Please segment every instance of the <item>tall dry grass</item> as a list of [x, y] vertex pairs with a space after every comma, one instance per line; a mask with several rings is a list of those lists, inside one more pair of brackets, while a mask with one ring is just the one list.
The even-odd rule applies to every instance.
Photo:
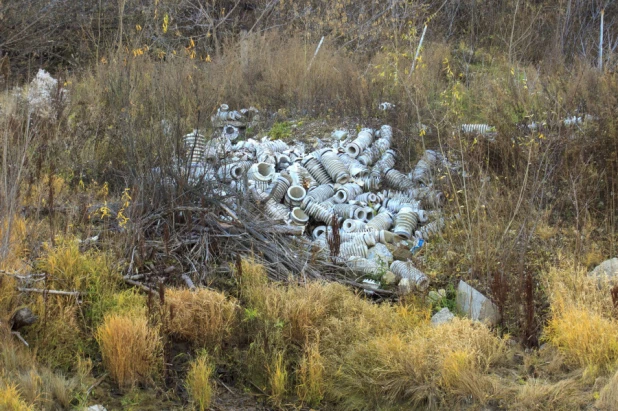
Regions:
[[215, 386], [213, 380], [215, 369], [212, 359], [205, 351], [202, 351], [195, 360], [191, 362], [187, 375], [185, 384], [194, 404], [195, 408], [200, 411], [203, 411], [210, 408], [215, 392]]
[[113, 379], [122, 388], [134, 387], [138, 382], [150, 384], [158, 378], [161, 367], [162, 344], [158, 329], [150, 326], [145, 316], [128, 314], [122, 315], [113, 314], [106, 317], [103, 324], [97, 329], [96, 336], [103, 359], [103, 363]]
[[165, 295], [165, 302], [168, 318], [166, 322], [166, 331], [177, 337], [191, 342], [199, 346], [213, 350], [218, 347], [233, 334], [236, 326], [239, 306], [235, 302], [219, 292], [206, 289], [200, 289], [196, 291], [192, 291], [185, 289], [168, 289]]

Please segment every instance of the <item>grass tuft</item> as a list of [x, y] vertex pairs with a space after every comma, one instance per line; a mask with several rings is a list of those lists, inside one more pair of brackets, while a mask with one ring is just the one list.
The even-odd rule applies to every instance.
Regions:
[[194, 361], [190, 364], [188, 373], [186, 379], [186, 386], [195, 408], [200, 411], [204, 411], [210, 407], [215, 391], [213, 380], [215, 369], [211, 359], [206, 351], [202, 351]]
[[160, 366], [162, 347], [158, 329], [150, 327], [145, 316], [141, 315], [125, 315], [111, 314], [105, 318], [103, 323], [96, 332], [96, 337], [100, 347], [104, 365], [112, 377], [122, 389], [134, 386], [137, 382], [149, 383], [157, 376]]

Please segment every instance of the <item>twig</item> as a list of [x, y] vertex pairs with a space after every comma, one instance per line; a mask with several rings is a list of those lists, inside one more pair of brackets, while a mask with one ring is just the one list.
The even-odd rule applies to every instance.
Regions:
[[108, 375], [108, 373], [105, 373], [100, 377], [88, 388], [86, 392], [86, 396], [90, 395], [91, 392], [98, 386], [103, 382]]
[[195, 285], [189, 276], [185, 273], [184, 272], [181, 276], [181, 277], [185, 282], [187, 285], [189, 289], [193, 290], [197, 287]]
[[423, 42], [426, 32], [428, 25], [426, 24], [425, 23], [424, 27], [415, 55], [412, 64], [410, 72], [408, 76], [409, 77], [411, 76], [415, 69], [416, 62], [418, 58]]
[[75, 291], [71, 291], [51, 290], [47, 289], [29, 288], [18, 287], [17, 290], [21, 292], [26, 292], [46, 294], [59, 295], [72, 296], [76, 296], [85, 295], [86, 293]]
[[24, 339], [18, 331], [12, 331], [11, 334], [15, 335], [26, 347], [30, 347], [29, 346], [28, 342]]
[[222, 385], [230, 394], [235, 395], [235, 394], [224, 382], [219, 379], [215, 380]]
[[325, 38], [323, 35], [319, 43], [311, 60], [307, 68], [306, 72], [308, 73], [319, 51], [322, 45]]
[[138, 287], [144, 291], [153, 294], [158, 295], [158, 292], [147, 286], [142, 283], [135, 281], [125, 277], [123, 277], [124, 282], [130, 285], [132, 285]]

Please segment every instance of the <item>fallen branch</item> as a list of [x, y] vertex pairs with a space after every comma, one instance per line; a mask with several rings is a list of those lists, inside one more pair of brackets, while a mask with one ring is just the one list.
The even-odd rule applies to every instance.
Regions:
[[185, 273], [181, 275], [181, 277], [185, 282], [190, 290], [195, 290], [196, 286], [195, 285], [191, 279], [188, 274]]
[[90, 395], [91, 392], [98, 386], [103, 382], [108, 375], [108, 373], [105, 373], [100, 377], [87, 389], [86, 396]]
[[29, 347], [29, 345], [27, 341], [21, 336], [20, 332], [16, 331], [12, 331], [11, 334], [16, 336], [26, 347]]
[[131, 285], [135, 286], [148, 293], [152, 293], [153, 294], [158, 295], [158, 292], [147, 286], [142, 283], [132, 280], [126, 277], [123, 277], [124, 282], [130, 285]]
[[48, 289], [28, 288], [18, 287], [17, 290], [21, 292], [34, 293], [49, 294], [56, 295], [73, 296], [77, 297], [78, 296], [85, 295], [86, 293], [75, 291], [50, 290]]
[[381, 296], [386, 296], [391, 297], [395, 295], [397, 294], [393, 291], [386, 290], [382, 289], [376, 289], [371, 286], [371, 285], [360, 283], [354, 281], [346, 280], [344, 283], [354, 287], [373, 292], [375, 294]]

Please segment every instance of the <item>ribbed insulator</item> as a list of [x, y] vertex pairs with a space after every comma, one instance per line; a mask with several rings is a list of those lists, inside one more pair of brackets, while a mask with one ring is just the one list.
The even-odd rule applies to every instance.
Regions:
[[411, 174], [411, 179], [416, 182], [422, 184], [426, 186], [430, 185], [433, 180], [432, 175], [432, 169], [437, 159], [437, 156], [435, 156], [435, 152], [428, 150], [422, 158], [418, 162], [413, 170]]
[[346, 148], [346, 152], [349, 156], [353, 158], [357, 158], [364, 150], [372, 144], [373, 140], [373, 130], [369, 129], [362, 129], [359, 133], [356, 139], [349, 144]]
[[437, 235], [441, 232], [445, 225], [444, 218], [439, 219], [431, 222], [425, 225], [415, 232], [415, 237], [426, 240], [429, 240], [433, 236]]
[[289, 209], [285, 205], [278, 203], [271, 199], [268, 199], [264, 204], [264, 209], [265, 213], [269, 215], [272, 218], [276, 220], [285, 220], [289, 213]]
[[495, 130], [495, 128], [486, 124], [462, 124], [461, 129], [463, 133], [472, 134], [487, 134]]
[[346, 166], [333, 151], [329, 150], [323, 152], [320, 158], [320, 161], [332, 179], [334, 181], [339, 184], [343, 184], [347, 183], [350, 179], [350, 174]]
[[343, 223], [341, 227], [342, 231], [349, 233], [353, 233], [369, 231], [370, 230], [367, 226], [367, 224], [362, 221], [353, 219], [346, 219]]
[[347, 261], [346, 265], [350, 270], [359, 275], [369, 275], [371, 276], [376, 274], [380, 268], [379, 264], [375, 261], [364, 258], [355, 258]]
[[395, 261], [390, 265], [390, 271], [401, 278], [399, 285], [399, 289], [403, 294], [407, 294], [416, 289], [420, 291], [426, 290], [429, 285], [429, 280], [427, 276], [419, 270], [413, 266], [411, 262]]
[[316, 240], [323, 235], [325, 239], [326, 234], [331, 232], [332, 228], [331, 227], [322, 225], [323, 226], [316, 226], [312, 232], [312, 236], [314, 240]]
[[241, 168], [243, 171], [243, 175], [247, 174], [247, 173], [249, 169], [254, 163], [253, 161], [241, 161], [237, 163]]
[[214, 138], [206, 143], [205, 148], [204, 157], [207, 159], [211, 159], [224, 158], [227, 153], [231, 151], [232, 145], [228, 139], [224, 138]]
[[418, 210], [419, 206], [419, 201], [409, 202], [403, 199], [392, 198], [390, 199], [386, 199], [382, 204], [387, 210], [393, 213], [399, 213], [402, 208], [407, 207], [413, 209], [414, 211]]
[[374, 146], [371, 146], [364, 151], [359, 157], [357, 157], [358, 162], [366, 166], [370, 166], [372, 165], [381, 158], [381, 154], [380, 149]]
[[379, 232], [370, 231], [348, 232], [341, 230], [339, 235], [342, 242], [355, 241], [363, 241], [370, 247], [374, 246], [380, 239]]
[[384, 211], [377, 214], [372, 220], [367, 223], [368, 228], [376, 231], [385, 230], [389, 230], [393, 223], [393, 218], [391, 213], [387, 211]]
[[366, 244], [362, 241], [353, 241], [349, 242], [341, 243], [340, 248], [339, 257], [346, 259], [353, 257], [359, 257], [366, 258], [368, 252], [368, 248]]
[[335, 191], [332, 184], [325, 184], [316, 187], [308, 191], [307, 196], [313, 199], [318, 202], [322, 202], [333, 196], [335, 193]]
[[319, 184], [328, 184], [333, 182], [326, 170], [322, 165], [316, 158], [310, 156], [305, 158], [301, 163]]
[[418, 201], [414, 194], [417, 190], [403, 191], [389, 190], [387, 193], [387, 198], [392, 199], [396, 199], [403, 202], [413, 203]]
[[259, 145], [270, 150], [275, 153], [280, 153], [289, 150], [289, 146], [284, 142], [280, 140], [270, 140], [272, 141], [267, 141], [263, 142]]
[[371, 192], [365, 192], [365, 193], [358, 195], [355, 199], [355, 200], [363, 202], [367, 204], [375, 204], [380, 202], [379, 198], [375, 193]]
[[256, 187], [263, 191], [267, 191], [269, 185], [273, 178], [275, 173], [274, 166], [271, 164], [261, 162], [256, 164], [252, 165], [248, 171], [247, 175], [249, 180], [255, 181]]
[[240, 141], [233, 145], [231, 148], [232, 151], [239, 151], [244, 150], [255, 153], [257, 145], [256, 144], [255, 145], [253, 140], [249, 141]]
[[285, 196], [287, 192], [288, 188], [290, 188], [291, 184], [291, 179], [285, 177], [281, 175], [269, 186], [268, 190], [270, 197], [277, 202], [281, 202]]
[[184, 136], [184, 144], [189, 164], [196, 164], [204, 161], [205, 157], [206, 145], [206, 140], [203, 135], [197, 133], [197, 130], [192, 133], [188, 134]]
[[268, 148], [261, 145], [257, 147], [256, 154], [256, 158], [258, 162], [263, 162], [271, 164], [276, 164], [277, 162], [274, 152]]
[[378, 190], [380, 186], [382, 180], [379, 176], [371, 175], [364, 177], [356, 180], [358, 181], [362, 181], [363, 184], [362, 187], [363, 192], [370, 192]]
[[[355, 219], [363, 220], [365, 216], [364, 211], [362, 207], [356, 205], [344, 204], [337, 204], [332, 207], [333, 212], [337, 215], [345, 219], [352, 219], [357, 218]], [[362, 218], [357, 217], [356, 213], [358, 210], [362, 211]]]
[[297, 163], [295, 165], [298, 172], [298, 184], [304, 187], [308, 187], [310, 189], [319, 185], [315, 179], [309, 172], [306, 168]]
[[306, 190], [301, 186], [293, 185], [288, 188], [284, 198], [285, 204], [289, 207], [298, 207], [306, 196]]
[[392, 231], [396, 234], [407, 239], [409, 239], [413, 234], [418, 224], [418, 216], [413, 209], [408, 207], [403, 207], [399, 212], [396, 217], [394, 230]]
[[364, 221], [367, 222], [371, 220], [375, 217], [376, 213], [376, 211], [372, 208], [368, 206], [363, 207], [363, 209], [365, 213], [365, 216]]
[[383, 125], [380, 129], [380, 140], [386, 140], [390, 142], [392, 139], [393, 134], [392, 131], [392, 127], [389, 125]]
[[327, 224], [328, 225], [332, 224], [334, 213], [320, 204], [316, 202], [311, 199], [305, 198], [305, 201], [302, 202], [300, 207], [308, 215], [316, 220]]
[[395, 169], [391, 169], [386, 172], [384, 180], [387, 185], [397, 190], [406, 191], [414, 188], [414, 184], [412, 180], [411, 180], [405, 175]]
[[217, 172], [217, 175], [221, 181], [225, 182], [229, 182], [233, 180], [239, 180], [243, 175], [243, 170], [241, 166], [237, 163], [231, 163], [220, 167]]
[[346, 183], [338, 189], [335, 195], [335, 201], [339, 203], [343, 203], [355, 198], [363, 192], [363, 188], [358, 185], [359, 184], [353, 183]]
[[304, 226], [308, 223], [309, 219], [309, 215], [308, 217], [299, 207], [295, 207], [290, 211], [289, 216], [290, 220], [292, 224], [300, 226]]
[[392, 150], [388, 150], [384, 152], [380, 158], [375, 164], [373, 168], [379, 175], [382, 175], [395, 166], [396, 160], [396, 153]]

